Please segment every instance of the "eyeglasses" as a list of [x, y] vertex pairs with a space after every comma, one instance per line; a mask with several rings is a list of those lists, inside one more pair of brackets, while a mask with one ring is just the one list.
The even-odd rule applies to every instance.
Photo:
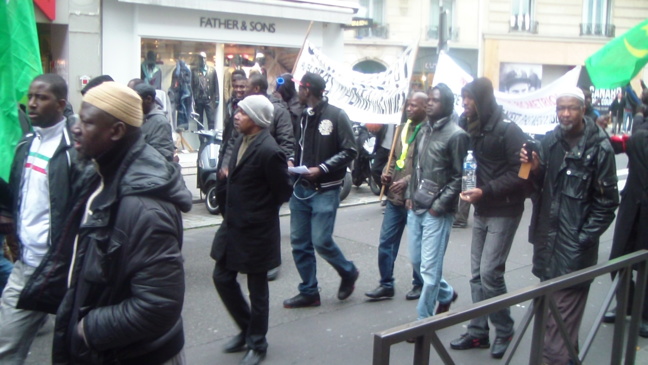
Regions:
[[572, 105], [570, 106], [558, 106], [556, 107], [556, 111], [557, 113], [561, 113], [567, 111], [570, 113], [574, 113], [578, 112], [582, 110], [582, 106]]

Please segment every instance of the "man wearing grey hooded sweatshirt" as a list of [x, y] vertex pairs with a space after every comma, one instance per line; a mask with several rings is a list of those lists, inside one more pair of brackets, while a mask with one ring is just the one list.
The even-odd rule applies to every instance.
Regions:
[[[502, 108], [496, 102], [491, 81], [485, 78], [478, 78], [465, 86], [462, 90], [464, 113], [460, 120], [460, 126], [463, 122], [471, 140], [477, 165], [476, 176], [476, 188], [470, 189], [461, 193], [461, 199], [474, 205], [475, 209], [471, 250], [471, 278], [470, 282], [473, 304], [508, 292], [504, 280], [505, 264], [524, 209], [525, 192], [528, 182], [518, 177], [519, 167], [519, 151], [527, 139], [520, 127], [506, 119]], [[497, 312], [471, 320], [466, 334], [451, 342], [451, 348], [458, 350], [490, 347], [488, 318], [495, 328], [496, 337], [491, 352], [493, 358], [502, 358], [512, 338], [514, 330], [514, 323], [508, 307]]]
[[157, 106], [155, 96], [155, 89], [150, 85], [146, 83], [135, 85], [134, 89], [142, 100], [142, 107], [144, 115], [143, 123], [141, 127], [141, 131], [144, 137], [145, 142], [162, 154], [167, 161], [172, 161], [175, 147], [172, 138], [172, 128], [164, 112]]

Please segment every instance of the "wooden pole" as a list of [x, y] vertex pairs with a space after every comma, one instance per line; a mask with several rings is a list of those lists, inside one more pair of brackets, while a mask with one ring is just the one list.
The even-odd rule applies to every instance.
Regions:
[[311, 21], [308, 27], [302, 46], [298, 54], [294, 65], [291, 74], [294, 76], [297, 66], [298, 63], [304, 48], [314, 23], [314, 21]]
[[[401, 137], [400, 136], [400, 132], [401, 124], [399, 124], [395, 132], [391, 147], [388, 161], [387, 166], [390, 166], [391, 164], [392, 159], [393, 155], [393, 151], [395, 147], [396, 139]], [[414, 62], [415, 63], [418, 52], [420, 40], [420, 36], [417, 42], [417, 47], [413, 50], [414, 54], [413, 56]], [[379, 195], [379, 201], [382, 201], [382, 199], [384, 195], [385, 186], [383, 184], [381, 187], [380, 197]], [[411, 78], [413, 75], [413, 71], [410, 76], [410, 80], [407, 81], [411, 84]], [[401, 116], [402, 114], [403, 108], [405, 108], [405, 104], [401, 108]]]
[[[401, 130], [402, 124], [399, 124], [396, 129], [394, 135], [387, 164], [388, 170], [389, 172], [389, 166], [391, 166], [391, 163], [393, 159], [393, 152], [395, 147], [396, 141], [400, 136], [400, 132]], [[379, 199], [379, 201], [382, 201], [384, 195], [385, 185], [381, 185], [381, 189]]]

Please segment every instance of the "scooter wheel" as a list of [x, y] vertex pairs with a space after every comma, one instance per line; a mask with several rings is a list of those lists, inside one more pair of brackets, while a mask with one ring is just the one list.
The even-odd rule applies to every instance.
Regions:
[[208, 189], [206, 194], [205, 201], [205, 205], [207, 210], [210, 214], [215, 215], [219, 214], [220, 210], [216, 198], [216, 184], [212, 184]]

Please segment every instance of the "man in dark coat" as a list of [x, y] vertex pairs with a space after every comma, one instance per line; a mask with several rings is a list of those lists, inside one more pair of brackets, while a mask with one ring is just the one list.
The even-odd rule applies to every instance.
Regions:
[[133, 88], [138, 94], [142, 100], [142, 107], [144, 115], [143, 123], [141, 127], [141, 131], [146, 142], [157, 150], [168, 161], [173, 161], [174, 150], [175, 148], [173, 142], [171, 125], [164, 112], [157, 105], [155, 99], [155, 90], [152, 86], [145, 83], [140, 83]]
[[[241, 363], [248, 365], [261, 363], [267, 350], [266, 334], [268, 329], [269, 305], [269, 293], [267, 272], [281, 263], [280, 244], [279, 207], [290, 198], [292, 190], [285, 156], [267, 129], [272, 121], [273, 105], [264, 95], [252, 95], [240, 101], [234, 124], [239, 133], [230, 161], [226, 195], [227, 213], [214, 239], [211, 255], [216, 261], [213, 278], [218, 293], [241, 332], [226, 344], [224, 352], [236, 352], [249, 349]], [[236, 278], [239, 272], [246, 274], [251, 306], [245, 300]]]
[[184, 296], [184, 272], [181, 251], [183, 235], [181, 211], [189, 211], [191, 207], [191, 194], [185, 186], [178, 166], [165, 160], [155, 149], [144, 142], [140, 128], [142, 121], [141, 99], [131, 88], [112, 82], [107, 82], [90, 90], [84, 97], [79, 115], [81, 120], [73, 129], [76, 149], [97, 166], [98, 173], [84, 179], [83, 186], [90, 187], [91, 195], [77, 203], [66, 223], [63, 241], [66, 247], [73, 248], [72, 266], [68, 280], [69, 288], [58, 310], [54, 336], [52, 362], [58, 364], [184, 364], [184, 336], [181, 315]]
[[[525, 163], [531, 162], [531, 179], [537, 188], [533, 198], [533, 213], [529, 229], [529, 241], [534, 245], [533, 266], [532, 273], [544, 281], [595, 265], [598, 259], [599, 239], [614, 219], [614, 212], [618, 204], [617, 178], [614, 153], [607, 134], [592, 121], [584, 117], [585, 105], [583, 92], [577, 86], [561, 91], [555, 103], [559, 125], [543, 139], [538, 152], [533, 152], [530, 162], [524, 149], [519, 152], [520, 162]], [[549, 364], [570, 364], [568, 345], [578, 350], [578, 334], [586, 304], [590, 282], [554, 292], [553, 297], [569, 337], [569, 345], [564, 341], [554, 317], [549, 315], [544, 339], [543, 362]]]
[[[526, 182], [518, 177], [520, 164], [518, 154], [526, 138], [520, 127], [506, 118], [502, 108], [496, 101], [491, 81], [486, 78], [479, 78], [463, 87], [462, 94], [466, 124], [465, 128], [470, 136], [470, 142], [477, 165], [476, 174], [476, 187], [462, 192], [459, 198], [474, 205], [473, 227], [471, 249], [471, 276], [470, 283], [473, 304], [507, 293], [505, 279], [506, 263], [524, 208], [525, 193], [524, 188]], [[495, 340], [491, 348], [491, 357], [502, 358], [514, 333], [514, 322], [509, 308], [504, 308], [496, 312], [472, 319], [466, 334], [451, 342], [451, 348], [458, 350], [490, 347], [489, 332], [489, 319], [495, 330]]]
[[[642, 249], [648, 249], [648, 200], [648, 128], [640, 128], [631, 136], [626, 145], [626, 152], [628, 156], [628, 177], [624, 188], [621, 194], [621, 199], [616, 222], [610, 260]], [[648, 290], [644, 302], [639, 335], [648, 339]], [[616, 311], [609, 311], [604, 318], [604, 322], [611, 323], [615, 321]], [[630, 297], [628, 308], [629, 313], [632, 301]], [[634, 288], [632, 281], [631, 294]]]

